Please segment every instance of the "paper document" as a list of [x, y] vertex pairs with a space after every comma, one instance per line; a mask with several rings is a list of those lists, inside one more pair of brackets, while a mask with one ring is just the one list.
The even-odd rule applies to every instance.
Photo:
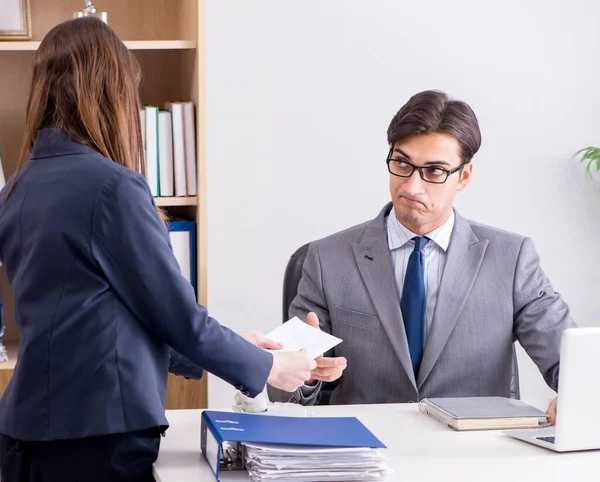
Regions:
[[342, 482], [357, 481], [365, 482], [385, 480], [386, 476], [390, 471], [385, 458], [380, 450], [364, 447], [345, 448], [268, 445], [251, 443], [244, 443], [246, 468], [252, 481], [280, 480], [285, 481], [309, 482], [338, 481]]
[[301, 349], [305, 349], [309, 357], [313, 359], [321, 355], [342, 342], [341, 339], [321, 331], [303, 322], [299, 318], [294, 317], [264, 336], [283, 345], [283, 349], [279, 350], [268, 350], [271, 351], [297, 351]]

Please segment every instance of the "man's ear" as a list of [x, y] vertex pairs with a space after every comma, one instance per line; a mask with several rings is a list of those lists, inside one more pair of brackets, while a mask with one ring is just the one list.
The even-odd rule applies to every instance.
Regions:
[[461, 171], [461, 177], [456, 190], [460, 191], [464, 190], [470, 182], [472, 174], [473, 166], [471, 162], [470, 162], [465, 165]]

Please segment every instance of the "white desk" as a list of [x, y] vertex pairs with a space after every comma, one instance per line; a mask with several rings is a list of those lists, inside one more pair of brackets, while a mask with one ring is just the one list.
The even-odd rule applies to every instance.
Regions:
[[[318, 416], [356, 416], [389, 448], [384, 452], [388, 458], [388, 464], [395, 472], [387, 477], [387, 481], [418, 482], [455, 480], [468, 481], [538, 481], [543, 482], [572, 481], [597, 481], [600, 476], [600, 452], [588, 452], [560, 454], [510, 438], [496, 431], [478, 432], [456, 432], [442, 425], [419, 411], [416, 404], [392, 404], [386, 405], [324, 406], [310, 408]], [[211, 470], [202, 457], [200, 449], [200, 410], [173, 410], [166, 413], [171, 426], [162, 440], [159, 456], [155, 466], [155, 475], [157, 482], [203, 482], [215, 480]], [[244, 476], [241, 480], [249, 480]]]

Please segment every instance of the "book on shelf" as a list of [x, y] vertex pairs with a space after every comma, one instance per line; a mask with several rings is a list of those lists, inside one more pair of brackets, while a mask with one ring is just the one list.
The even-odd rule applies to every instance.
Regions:
[[196, 144], [194, 108], [193, 104], [190, 102], [182, 102], [183, 110], [184, 139], [185, 147], [185, 166], [186, 180], [187, 196], [194, 196], [197, 194], [196, 179]]
[[158, 114], [159, 118], [158, 127], [159, 153], [158, 159], [159, 161], [159, 196], [169, 197], [174, 196], [173, 165], [173, 142], [172, 119], [170, 111], [160, 110]]
[[144, 106], [145, 136], [145, 146], [146, 178], [153, 196], [160, 196], [159, 181], [159, 146], [158, 123], [158, 108], [154, 106]]
[[145, 158], [146, 178], [154, 197], [191, 197], [197, 195], [197, 170], [195, 111], [193, 102], [166, 102], [164, 110], [154, 106], [144, 106], [140, 115]]

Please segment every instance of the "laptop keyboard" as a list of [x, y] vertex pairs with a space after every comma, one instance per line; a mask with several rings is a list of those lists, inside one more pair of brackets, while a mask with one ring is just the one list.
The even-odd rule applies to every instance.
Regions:
[[555, 436], [548, 436], [546, 437], [535, 437], [539, 440], [540, 440], [553, 444], [555, 443]]

